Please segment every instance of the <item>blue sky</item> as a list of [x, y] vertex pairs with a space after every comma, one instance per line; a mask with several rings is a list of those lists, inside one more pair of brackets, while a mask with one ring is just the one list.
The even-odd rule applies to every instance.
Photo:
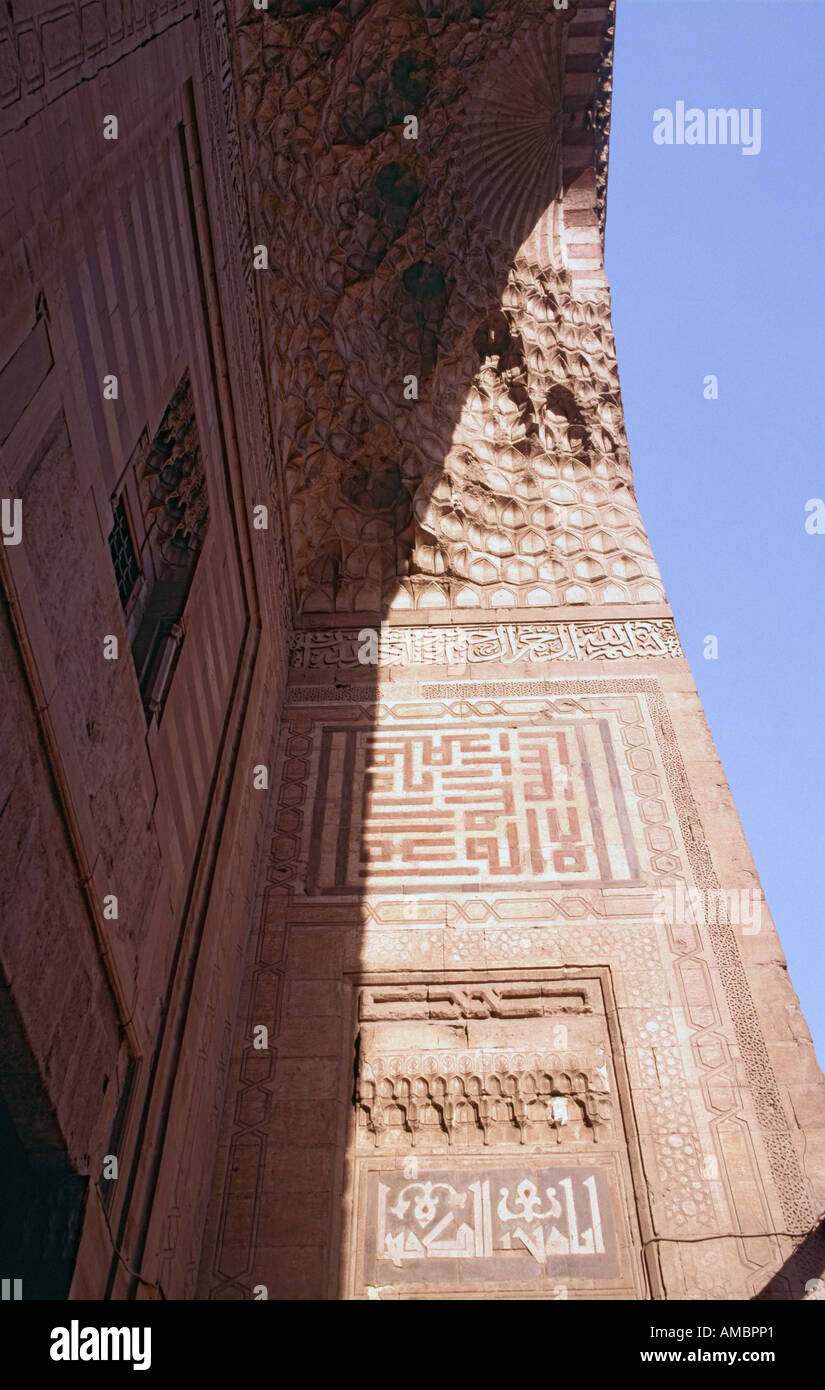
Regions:
[[[606, 250], [623, 398], [639, 502], [711, 728], [821, 1061], [825, 1064], [825, 840], [822, 809], [825, 789], [825, 536], [805, 534], [805, 502], [825, 496], [825, 105], [821, 56], [825, 49], [825, 4], [818, 0], [618, 0]], [[734, 146], [656, 145], [652, 112], [683, 100], [687, 106], [761, 109], [762, 150], [750, 157]], [[719, 378], [719, 400], [704, 400], [703, 380], [711, 372]], [[703, 659], [704, 638], [718, 637], [718, 660]]]

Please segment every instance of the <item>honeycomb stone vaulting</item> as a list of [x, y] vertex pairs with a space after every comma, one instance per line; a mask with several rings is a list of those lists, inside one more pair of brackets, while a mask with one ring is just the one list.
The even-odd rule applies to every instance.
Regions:
[[[566, 250], [593, 251], [606, 106], [595, 99], [593, 64], [609, 63], [606, 33], [571, 38], [563, 14], [546, 3], [434, 6], [386, 1], [362, 6], [273, 5], [265, 25], [254, 10], [241, 13], [238, 36], [250, 134], [250, 177], [254, 214], [272, 266], [262, 281], [262, 303], [283, 432], [282, 463], [300, 609], [309, 612], [460, 606], [489, 607], [662, 601], [661, 582], [636, 508], [621, 410], [607, 291], [599, 272], [586, 297], [577, 291]], [[566, 226], [559, 196], [565, 178], [576, 204], [589, 201], [590, 217], [578, 206]], [[564, 70], [572, 58], [582, 77], [563, 96]], [[417, 139], [406, 139], [404, 122], [417, 119]]]
[[[825, 1272], [825, 1086], [639, 514], [628, 453], [603, 256], [614, 7], [605, 0], [200, 0], [22, 0], [1, 10], [0, 145], [10, 193], [1, 215], [0, 495], [22, 502], [23, 543], [0, 545], [0, 1142], [6, 1203], [0, 1233], [2, 1276], [22, 1277], [26, 1298], [260, 1300], [796, 1300]], [[118, 113], [117, 140], [100, 133], [108, 112]], [[125, 659], [103, 659], [113, 637]]]

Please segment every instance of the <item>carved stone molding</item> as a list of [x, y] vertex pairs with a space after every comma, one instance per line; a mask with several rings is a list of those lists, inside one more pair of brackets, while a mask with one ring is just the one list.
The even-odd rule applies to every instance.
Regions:
[[[225, 0], [212, 0], [198, 27], [202, 70], [211, 77], [203, 86], [211, 129], [221, 130], [221, 139], [215, 142], [213, 153], [218, 195], [215, 208], [216, 223], [220, 228], [220, 242], [238, 272], [224, 276], [227, 318], [236, 341], [251, 343], [251, 351], [238, 353], [232, 363], [240, 383], [237, 398], [246, 444], [263, 474], [273, 502], [270, 515], [272, 554], [281, 621], [286, 629], [292, 622], [292, 581], [281, 514], [282, 483], [278, 471], [267, 389], [262, 367], [261, 319], [252, 250], [255, 241], [250, 224], [250, 202], [242, 143], [244, 123], [239, 107], [238, 79], [233, 64], [234, 31]], [[258, 17], [268, 18], [266, 12], [258, 11]]]
[[537, 1138], [548, 1131], [561, 1144], [564, 1126], [588, 1124], [596, 1141], [599, 1128], [611, 1115], [611, 1101], [605, 1066], [595, 1066], [593, 1057], [568, 1053], [522, 1052], [492, 1048], [454, 1051], [435, 1048], [424, 1053], [363, 1057], [358, 1074], [356, 1098], [379, 1148], [390, 1130], [390, 1111], [398, 1111], [414, 1148], [417, 1135], [428, 1125], [445, 1134], [451, 1145], [458, 1129], [481, 1130], [485, 1147], [498, 1137], [505, 1139], [515, 1134], [523, 1145], [531, 1132]]
[[359, 1003], [360, 1025], [355, 1099], [359, 1120], [359, 1147], [392, 1148], [494, 1147], [512, 1144], [536, 1146], [597, 1140], [602, 1128], [611, 1133], [612, 1100], [608, 1061], [609, 1050], [600, 994], [592, 981], [553, 980], [488, 983], [434, 983], [364, 988]]
[[442, 984], [419, 986], [381, 986], [365, 988], [360, 997], [359, 1016], [362, 1021], [431, 1019], [435, 1020], [543, 1017], [566, 1013], [592, 1013], [594, 1008], [588, 983], [569, 985], [561, 983], [526, 982], [490, 984], [486, 982], [472, 985]]
[[5, 5], [0, 24], [0, 130], [18, 126], [79, 81], [91, 79], [100, 68], [113, 65], [118, 59], [190, 15], [195, 8], [192, 0], [113, 0], [84, 3], [80, 0], [38, 0], [37, 4]]

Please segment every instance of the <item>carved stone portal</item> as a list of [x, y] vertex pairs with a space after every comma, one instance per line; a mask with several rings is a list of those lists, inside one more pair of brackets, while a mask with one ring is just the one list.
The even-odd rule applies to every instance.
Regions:
[[586, 1296], [639, 1296], [640, 1277], [632, 1182], [601, 971], [531, 980], [416, 982], [363, 987], [360, 995], [355, 1096], [354, 1222], [349, 1239], [351, 1292], [357, 1297], [433, 1297], [472, 1297], [495, 1285], [498, 1295], [551, 1297]]

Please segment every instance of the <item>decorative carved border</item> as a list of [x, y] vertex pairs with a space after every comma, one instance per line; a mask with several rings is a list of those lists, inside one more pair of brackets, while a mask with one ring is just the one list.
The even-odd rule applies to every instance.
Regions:
[[633, 619], [623, 621], [535, 623], [504, 622], [474, 626], [425, 627], [392, 627], [384, 624], [380, 629], [337, 629], [293, 632], [290, 641], [290, 666], [299, 669], [378, 667], [499, 663], [596, 660], [655, 658], [677, 659], [684, 656], [672, 619], [643, 620]]
[[229, 314], [238, 340], [249, 340], [252, 349], [234, 364], [242, 379], [242, 389], [238, 392], [237, 409], [242, 413], [247, 447], [253, 448], [259, 440], [271, 495], [270, 520], [274, 563], [283, 627], [288, 630], [292, 621], [292, 587], [279, 501], [282, 487], [276, 477], [275, 450], [268, 406], [267, 387], [262, 368], [263, 354], [260, 325], [260, 313], [254, 276], [249, 216], [236, 89], [225, 0], [212, 0], [211, 14], [203, 13], [198, 28], [201, 51], [201, 70], [205, 76], [204, 91], [209, 110], [208, 130], [223, 132], [223, 139], [213, 143], [212, 156], [219, 192], [215, 214], [222, 226], [222, 245], [238, 248], [244, 295], [240, 293], [237, 275], [225, 275], [223, 281], [229, 301]]
[[103, 66], [110, 66], [125, 55], [191, 15], [196, 8], [192, 0], [110, 0], [84, 3], [80, 0], [53, 0], [52, 4], [26, 5], [27, 15], [15, 19], [12, 4], [2, 6], [6, 14], [0, 22], [0, 64], [3, 70], [3, 87], [0, 96], [0, 131], [18, 126], [81, 80], [90, 80]]

